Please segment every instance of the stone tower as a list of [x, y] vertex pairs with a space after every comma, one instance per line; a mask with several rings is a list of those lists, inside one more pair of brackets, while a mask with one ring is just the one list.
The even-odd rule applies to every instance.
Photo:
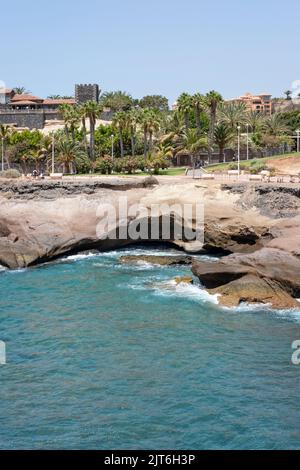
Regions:
[[76, 103], [81, 104], [82, 104], [88, 101], [92, 101], [99, 102], [99, 91], [100, 93], [99, 86], [96, 84], [76, 84], [75, 87], [75, 97]]

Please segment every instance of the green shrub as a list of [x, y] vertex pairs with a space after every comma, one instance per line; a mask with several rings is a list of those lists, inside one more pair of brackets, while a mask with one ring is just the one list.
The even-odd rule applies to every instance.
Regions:
[[138, 168], [138, 162], [136, 158], [134, 157], [126, 157], [128, 158], [124, 158], [123, 165], [123, 170], [129, 173], [130, 174], [134, 173]]
[[169, 165], [169, 161], [167, 157], [160, 155], [152, 154], [154, 155], [149, 155], [146, 161], [146, 167], [155, 174], [159, 174], [159, 170], [162, 169], [167, 169]]
[[237, 170], [238, 168], [238, 164], [233, 162], [234, 163], [230, 163], [228, 166], [228, 170]]
[[113, 168], [114, 171], [118, 173], [125, 172], [131, 174], [138, 170], [144, 171], [145, 167], [145, 161], [144, 157], [140, 156], [136, 156], [136, 157], [115, 158]]
[[106, 156], [98, 158], [96, 160], [93, 164], [94, 171], [97, 173], [106, 174], [111, 174], [111, 173], [113, 169], [113, 161], [111, 157], [107, 155]]
[[266, 165], [262, 163], [257, 163], [257, 164], [250, 167], [250, 173], [253, 174], [259, 174], [261, 171], [266, 170], [268, 169]]
[[145, 157], [143, 156], [138, 156], [136, 157], [135, 157], [137, 161], [138, 169], [142, 171], [146, 170], [145, 169], [146, 162], [145, 161]]
[[124, 159], [120, 158], [115, 158], [113, 164], [113, 168], [114, 172], [119, 173], [123, 172], [124, 163]]
[[272, 167], [267, 167], [267, 169], [270, 173], [270, 176], [274, 176], [276, 173], [276, 168]]
[[[228, 167], [229, 170], [238, 170], [238, 164], [237, 162], [233, 162], [229, 164]], [[246, 170], [247, 168], [247, 167], [246, 163], [242, 162], [240, 162], [240, 170]]]
[[92, 168], [92, 163], [88, 157], [86, 155], [77, 160], [76, 165], [76, 169], [78, 173], [84, 173], [82, 174], [89, 173]]
[[255, 159], [250, 162], [250, 173], [253, 174], [258, 174], [262, 171], [264, 170], [268, 170], [268, 168], [266, 164], [262, 161], [259, 159]]
[[14, 169], [8, 169], [0, 172], [0, 177], [5, 178], [9, 178], [7, 179], [13, 178], [17, 178], [21, 177], [21, 173], [18, 170]]

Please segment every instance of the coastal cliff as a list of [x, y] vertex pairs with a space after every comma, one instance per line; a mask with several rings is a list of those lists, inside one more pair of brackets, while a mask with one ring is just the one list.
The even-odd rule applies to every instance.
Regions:
[[[222, 305], [235, 306], [242, 302], [264, 302], [280, 308], [289, 308], [299, 305], [296, 300], [300, 292], [300, 191], [298, 186], [232, 185], [206, 184], [200, 181], [176, 182], [169, 183], [165, 180], [159, 184], [154, 178], [100, 178], [83, 181], [34, 182], [2, 181], [0, 194], [0, 264], [12, 269], [16, 269], [43, 263], [64, 255], [90, 249], [107, 250], [133, 243], [131, 239], [106, 239], [104, 231], [99, 234], [99, 208], [106, 204], [116, 207], [121, 196], [126, 195], [129, 205], [141, 203], [146, 207], [156, 204], [168, 204], [173, 207], [202, 202], [204, 206], [204, 239], [202, 244], [198, 240], [190, 242], [172, 234], [167, 241], [187, 252], [195, 253], [201, 250], [222, 255], [217, 262], [193, 261], [192, 271], [210, 292], [219, 294], [219, 301]], [[138, 217], [127, 216], [126, 220], [116, 219], [117, 230], [121, 225], [130, 226], [138, 221]], [[194, 220], [189, 220], [189, 224], [193, 227]], [[164, 239], [160, 235], [157, 241]]]

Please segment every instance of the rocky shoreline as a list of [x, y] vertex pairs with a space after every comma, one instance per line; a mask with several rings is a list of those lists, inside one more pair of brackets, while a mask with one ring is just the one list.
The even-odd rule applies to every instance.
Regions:
[[[299, 307], [297, 300], [300, 294], [300, 185], [240, 184], [230, 184], [222, 185], [195, 181], [159, 184], [154, 178], [113, 178], [91, 178], [84, 181], [2, 181], [0, 191], [0, 265], [13, 269], [36, 265], [66, 255], [89, 249], [108, 250], [130, 244], [131, 240], [108, 240], [98, 236], [97, 227], [99, 221], [98, 208], [107, 203], [117, 206], [120, 196], [126, 195], [129, 204], [141, 203], [148, 208], [153, 204], [193, 204], [203, 201], [205, 217], [204, 245], [197, 242], [187, 242], [172, 235], [168, 241], [183, 251], [194, 253], [204, 250], [208, 253], [219, 253], [222, 257], [216, 262], [199, 261], [181, 258], [181, 263], [188, 264], [192, 261], [192, 271], [210, 293], [219, 294], [220, 304], [231, 307], [243, 302], [257, 303], [262, 302], [277, 308]], [[124, 224], [128, 226], [139, 220], [130, 217], [125, 221], [116, 220], [116, 225]]]

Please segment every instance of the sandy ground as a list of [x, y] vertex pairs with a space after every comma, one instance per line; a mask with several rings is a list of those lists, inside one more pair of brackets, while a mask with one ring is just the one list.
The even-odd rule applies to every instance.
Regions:
[[269, 165], [277, 170], [277, 173], [282, 174], [295, 175], [300, 174], [300, 159], [299, 155], [294, 157], [284, 158], [272, 159], [268, 160], [268, 165]]
[[[62, 120], [59, 120], [55, 121], [49, 121], [46, 125], [41, 131], [44, 135], [48, 135], [52, 132], [54, 132], [61, 129], [64, 129], [64, 121]], [[100, 126], [100, 125], [104, 125], [107, 126], [111, 124], [111, 121], [97, 120], [96, 121], [96, 128]], [[90, 128], [88, 119], [86, 119], [86, 124], [87, 132], [89, 132]]]

